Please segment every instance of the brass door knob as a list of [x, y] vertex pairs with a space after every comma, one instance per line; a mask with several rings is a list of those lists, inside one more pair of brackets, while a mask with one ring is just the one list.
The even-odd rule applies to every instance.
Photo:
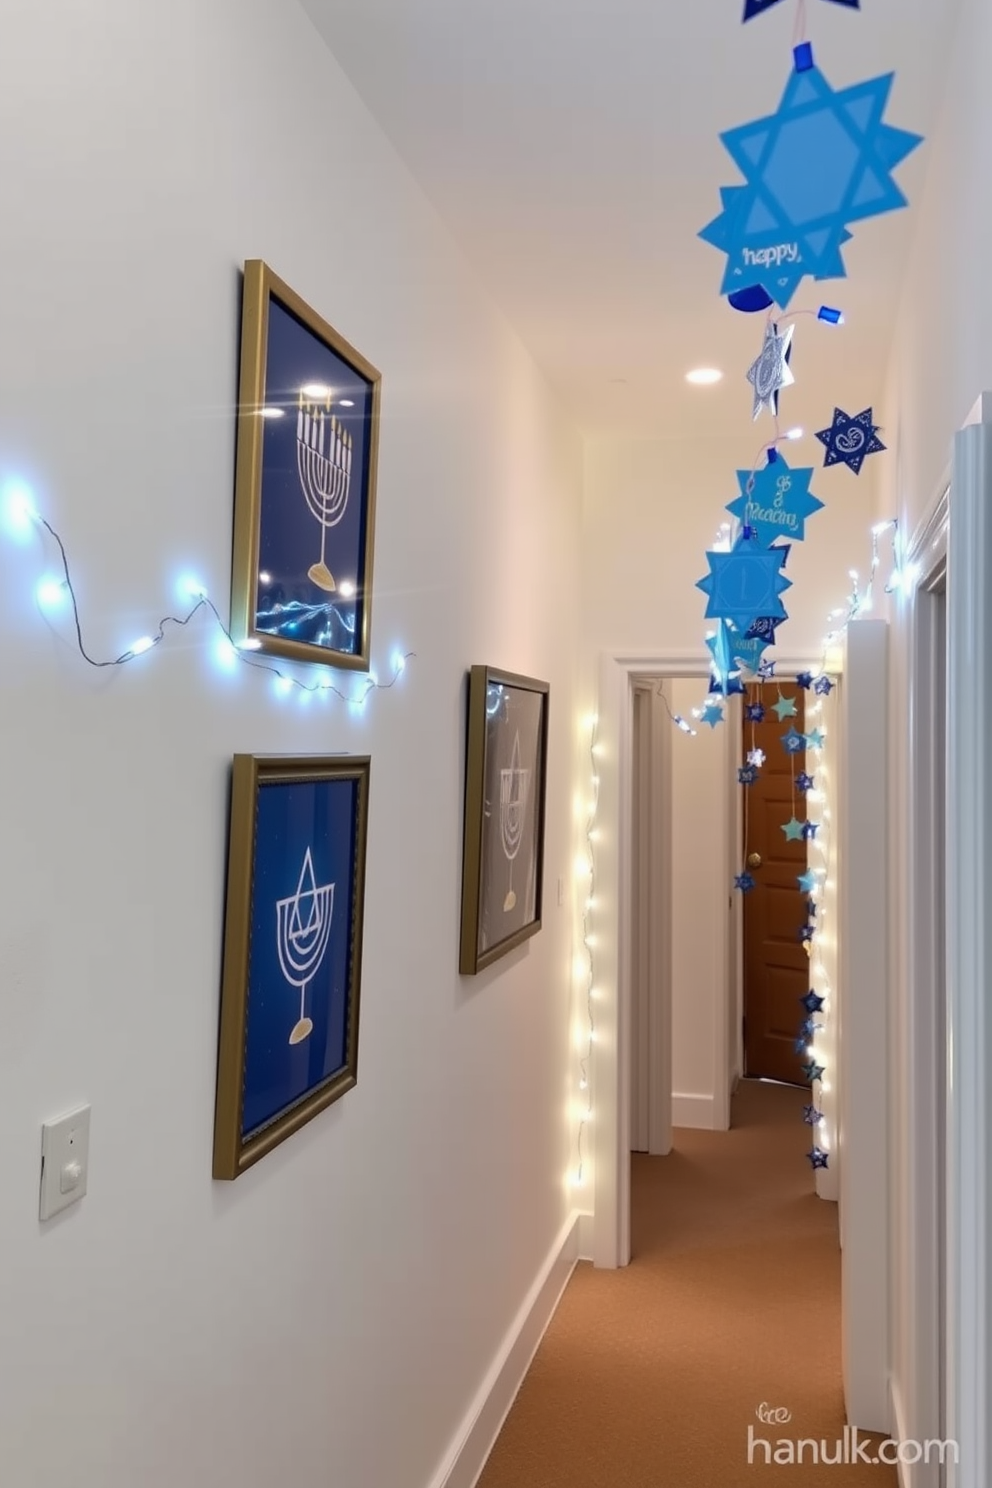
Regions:
[[759, 853], [753, 852], [748, 857], [747, 862], [747, 866], [752, 869], [759, 869], [762, 865], [762, 859]]

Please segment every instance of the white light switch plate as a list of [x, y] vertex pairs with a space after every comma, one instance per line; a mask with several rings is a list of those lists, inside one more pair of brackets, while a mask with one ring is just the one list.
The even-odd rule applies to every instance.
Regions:
[[72, 1112], [54, 1122], [44, 1124], [42, 1130], [42, 1158], [40, 1208], [40, 1218], [45, 1221], [83, 1197], [87, 1188], [90, 1115], [90, 1107], [86, 1106]]

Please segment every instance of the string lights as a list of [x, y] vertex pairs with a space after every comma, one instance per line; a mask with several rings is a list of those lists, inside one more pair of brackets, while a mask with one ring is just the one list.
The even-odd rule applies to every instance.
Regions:
[[596, 1039], [595, 996], [595, 940], [593, 918], [595, 910], [596, 862], [595, 845], [599, 787], [598, 763], [597, 758], [600, 748], [597, 738], [598, 719], [594, 715], [589, 721], [589, 754], [591, 769], [591, 794], [586, 815], [585, 854], [578, 859], [576, 867], [580, 892], [583, 896], [582, 927], [583, 957], [576, 965], [577, 981], [585, 984], [586, 1026], [577, 1030], [576, 1036], [579, 1052], [579, 1103], [575, 1165], [571, 1185], [577, 1188], [583, 1185], [585, 1163], [584, 1144], [586, 1131], [593, 1118], [591, 1071], [593, 1048]]
[[170, 628], [185, 629], [201, 611], [211, 614], [220, 633], [214, 648], [215, 660], [225, 669], [232, 670], [240, 664], [269, 673], [280, 696], [296, 692], [302, 697], [336, 697], [359, 712], [372, 692], [393, 689], [415, 652], [393, 651], [390, 677], [381, 683], [373, 670], [361, 679], [358, 687], [346, 691], [338, 686], [329, 668], [319, 672], [314, 681], [306, 681], [257, 654], [261, 643], [255, 638], [236, 643], [206, 589], [195, 577], [184, 576], [178, 585], [180, 597], [190, 605], [184, 614], [163, 616], [153, 634], [139, 636], [120, 655], [104, 659], [93, 656], [86, 645], [67, 550], [60, 534], [36, 507], [26, 486], [16, 483], [7, 487], [0, 502], [0, 517], [9, 535], [21, 542], [44, 533], [56, 544], [61, 573], [45, 575], [36, 585], [35, 596], [39, 608], [49, 620], [68, 604], [71, 615], [76, 649], [89, 667], [101, 669], [125, 666], [162, 643]]

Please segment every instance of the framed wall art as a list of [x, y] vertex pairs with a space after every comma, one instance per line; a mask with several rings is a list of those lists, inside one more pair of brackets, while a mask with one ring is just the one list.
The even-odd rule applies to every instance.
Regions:
[[473, 666], [469, 676], [468, 724], [459, 972], [474, 975], [541, 930], [549, 692], [548, 683], [483, 666]]
[[236, 473], [231, 627], [234, 640], [283, 657], [363, 670], [369, 666], [376, 479], [381, 378], [378, 371], [260, 260], [250, 260], [244, 270]]
[[298, 757], [235, 755], [233, 766], [213, 1165], [214, 1178], [233, 1179], [356, 1084], [365, 869], [370, 763], [367, 757]]

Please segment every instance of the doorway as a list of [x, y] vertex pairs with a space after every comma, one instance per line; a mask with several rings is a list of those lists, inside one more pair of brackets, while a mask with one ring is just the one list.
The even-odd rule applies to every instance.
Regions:
[[804, 1083], [800, 1067], [808, 1041], [796, 1040], [802, 999], [809, 989], [809, 942], [802, 937], [813, 907], [797, 890], [797, 881], [807, 870], [808, 827], [805, 806], [805, 751], [789, 752], [783, 747], [783, 735], [805, 735], [805, 698], [803, 688], [758, 681], [747, 686], [743, 711], [741, 768], [757, 772], [750, 784], [742, 782], [742, 858], [750, 886], [743, 895], [743, 1076], [796, 1085]]

